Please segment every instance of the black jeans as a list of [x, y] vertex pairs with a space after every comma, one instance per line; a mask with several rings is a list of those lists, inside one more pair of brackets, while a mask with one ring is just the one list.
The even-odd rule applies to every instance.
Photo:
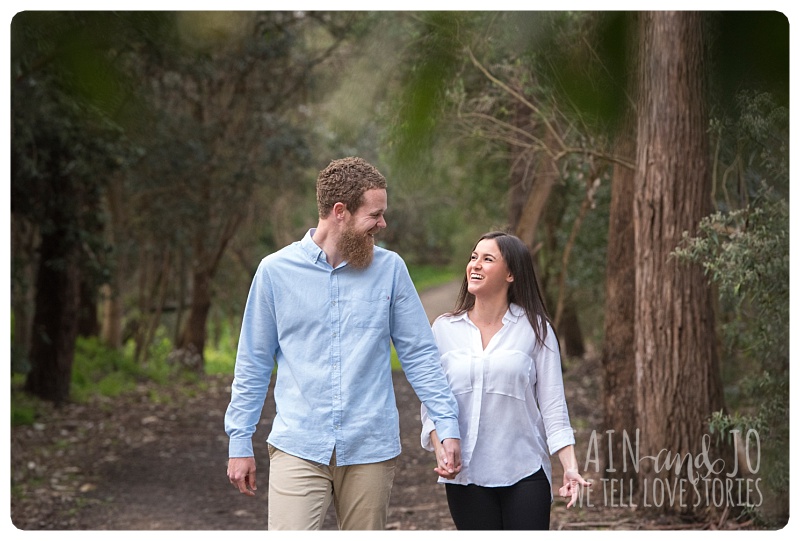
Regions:
[[467, 485], [445, 484], [448, 503], [451, 515], [458, 530], [548, 530], [550, 521], [551, 487], [542, 468], [535, 473], [510, 486], [502, 487], [485, 487], [471, 484]]

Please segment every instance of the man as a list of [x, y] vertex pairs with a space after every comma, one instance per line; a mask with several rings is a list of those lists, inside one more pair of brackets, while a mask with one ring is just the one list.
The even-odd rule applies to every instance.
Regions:
[[243, 318], [230, 403], [224, 421], [229, 440], [228, 478], [242, 493], [252, 496], [256, 488], [256, 467], [251, 439], [261, 414], [273, 368], [278, 365], [275, 388], [276, 414], [267, 440], [270, 458], [268, 529], [280, 530], [321, 529], [328, 506], [333, 499], [340, 529], [385, 529], [396, 460], [400, 452], [399, 421], [394, 395], [390, 363], [390, 341], [394, 345], [406, 376], [433, 420], [445, 451], [437, 457], [438, 467], [457, 472], [461, 467], [457, 404], [443, 374], [428, 321], [403, 260], [393, 252], [374, 246], [374, 235], [387, 226], [384, 217], [387, 206], [386, 179], [363, 159], [351, 157], [333, 161], [317, 178], [318, 225], [300, 240], [263, 259], [253, 279]]

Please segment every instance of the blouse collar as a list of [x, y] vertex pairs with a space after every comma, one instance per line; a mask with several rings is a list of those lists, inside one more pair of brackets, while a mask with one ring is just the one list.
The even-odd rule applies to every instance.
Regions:
[[[517, 323], [520, 318], [525, 316], [525, 312], [523, 308], [515, 303], [511, 303], [503, 317], [503, 324], [512, 323]], [[448, 318], [451, 323], [458, 321], [465, 320], [469, 321], [467, 312], [466, 311], [458, 315]]]

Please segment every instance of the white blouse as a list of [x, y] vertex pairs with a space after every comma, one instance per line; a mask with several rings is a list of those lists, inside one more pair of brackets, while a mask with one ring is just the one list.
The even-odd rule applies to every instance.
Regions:
[[[439, 483], [472, 484], [490, 487], [511, 485], [543, 468], [552, 487], [552, 474], [549, 456], [562, 448], [575, 442], [565, 399], [558, 342], [552, 328], [548, 325], [544, 349], [537, 343], [534, 331], [521, 306], [512, 304], [503, 318], [503, 325], [483, 350], [480, 332], [465, 313], [458, 316], [439, 316], [432, 327], [440, 353], [443, 368], [459, 406], [459, 425], [461, 440], [462, 470], [453, 481], [439, 477]], [[423, 404], [421, 408], [422, 431], [421, 442], [425, 450], [434, 451], [429, 434], [435, 428]]]

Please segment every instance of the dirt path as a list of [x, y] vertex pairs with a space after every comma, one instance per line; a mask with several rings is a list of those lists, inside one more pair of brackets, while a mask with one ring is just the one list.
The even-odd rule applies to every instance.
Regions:
[[461, 286], [461, 279], [459, 279], [431, 288], [421, 293], [420, 297], [431, 324], [434, 319], [440, 315], [453, 309], [455, 301]]

